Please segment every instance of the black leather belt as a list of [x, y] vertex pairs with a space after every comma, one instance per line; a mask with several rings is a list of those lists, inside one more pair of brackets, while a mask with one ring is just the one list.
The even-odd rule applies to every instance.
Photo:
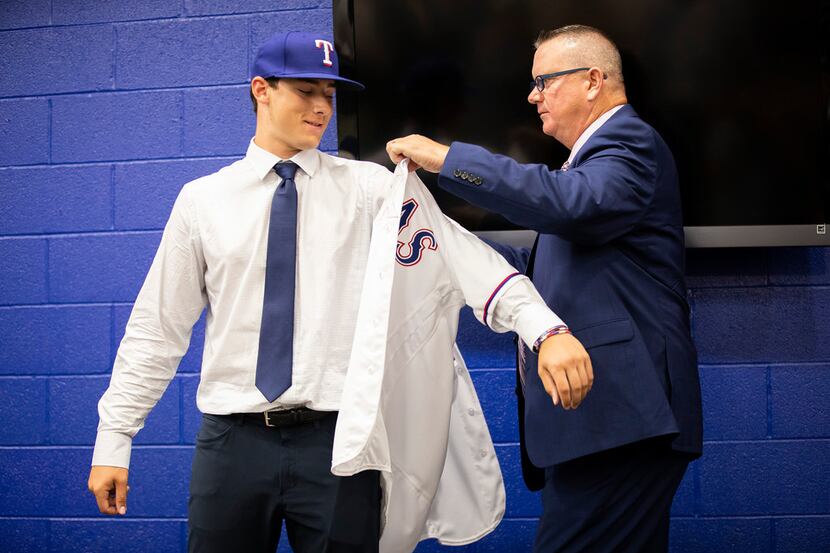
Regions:
[[316, 411], [304, 407], [300, 408], [285, 410], [275, 410], [258, 413], [244, 413], [242, 416], [244, 421], [259, 424], [268, 427], [276, 428], [297, 425], [317, 421], [331, 415], [336, 415], [335, 411]]

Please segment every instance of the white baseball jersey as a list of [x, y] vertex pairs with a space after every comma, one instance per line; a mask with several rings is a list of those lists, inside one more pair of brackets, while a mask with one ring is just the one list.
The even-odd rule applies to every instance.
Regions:
[[[413, 550], [420, 540], [433, 537], [448, 545], [462, 545], [483, 537], [497, 526], [505, 510], [505, 493], [498, 461], [470, 376], [454, 344], [461, 306], [469, 304], [480, 321], [499, 332], [514, 330], [529, 344], [545, 330], [563, 322], [546, 307], [528, 281], [487, 245], [443, 215], [428, 190], [414, 173], [408, 173], [405, 160], [391, 177], [389, 193], [375, 219], [355, 335], [335, 435], [332, 465], [334, 474], [347, 475], [369, 469], [381, 471], [385, 518], [380, 551], [399, 553]], [[512, 305], [510, 320], [496, 322], [492, 315], [495, 304], [506, 300]]]

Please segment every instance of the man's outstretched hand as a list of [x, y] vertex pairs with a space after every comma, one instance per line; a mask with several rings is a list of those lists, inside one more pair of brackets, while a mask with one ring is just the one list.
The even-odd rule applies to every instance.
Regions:
[[449, 150], [448, 146], [441, 144], [423, 136], [414, 134], [405, 137], [393, 139], [387, 143], [386, 150], [391, 160], [396, 164], [406, 157], [410, 159], [409, 170], [414, 171], [421, 167], [429, 172], [436, 173], [440, 172], [444, 164], [445, 159]]

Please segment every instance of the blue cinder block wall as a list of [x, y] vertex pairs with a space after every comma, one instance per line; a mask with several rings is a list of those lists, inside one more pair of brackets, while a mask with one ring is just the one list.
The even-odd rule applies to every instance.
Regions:
[[[0, 551], [104, 552], [109, 551], [176, 552], [185, 551], [187, 493], [193, 442], [199, 421], [195, 398], [203, 331], [201, 322], [178, 374], [135, 441], [128, 517], [115, 519], [100, 516], [85, 485], [97, 421], [96, 403], [108, 382], [112, 361], [134, 299], [151, 260], [173, 200], [184, 182], [222, 167], [243, 154], [255, 126], [247, 95], [246, 72], [255, 47], [277, 28], [330, 32], [332, 21], [328, 0], [141, 0], [3, 0], [0, 13]], [[700, 356], [706, 429], [705, 457], [691, 466], [673, 506], [672, 552], [799, 552], [830, 550], [830, 251], [820, 248], [775, 249], [690, 251], [689, 272], [694, 329]], [[508, 493], [507, 517], [493, 535], [461, 551], [527, 551], [541, 504], [520, 482], [510, 337], [490, 335], [464, 313], [460, 340], [482, 400], [502, 464]], [[329, 152], [336, 148], [335, 130], [330, 128], [322, 147]], [[418, 551], [445, 550], [429, 542]]]

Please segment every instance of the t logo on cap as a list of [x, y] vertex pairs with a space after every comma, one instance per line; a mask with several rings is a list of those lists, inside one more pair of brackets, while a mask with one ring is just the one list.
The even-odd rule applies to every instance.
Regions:
[[325, 55], [323, 62], [324, 66], [331, 67], [333, 63], [330, 58], [330, 54], [334, 47], [332, 43], [325, 40], [317, 39], [315, 41], [315, 45], [318, 49], [323, 47]]
[[[364, 86], [359, 82], [340, 76], [339, 69], [338, 54], [331, 40], [319, 38], [319, 34], [299, 32], [278, 32], [265, 41], [259, 49], [251, 67], [251, 78], [260, 77], [264, 79], [272, 78], [317, 79], [331, 80], [344, 87], [363, 91]], [[320, 54], [321, 48], [323, 52], [322, 60]]]

